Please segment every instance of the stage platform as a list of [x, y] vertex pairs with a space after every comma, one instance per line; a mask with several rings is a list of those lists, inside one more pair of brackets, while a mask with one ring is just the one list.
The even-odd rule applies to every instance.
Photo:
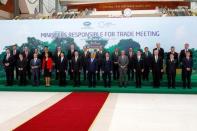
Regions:
[[96, 92], [103, 92], [122, 93], [155, 93], [174, 94], [197, 94], [197, 76], [196, 74], [192, 76], [192, 89], [183, 89], [182, 84], [181, 77], [179, 74], [176, 78], [176, 89], [168, 89], [166, 75], [163, 76], [163, 80], [161, 82], [161, 87], [159, 88], [153, 88], [152, 83], [152, 78], [150, 78], [150, 81], [142, 81], [142, 88], [136, 88], [135, 86], [135, 82], [134, 80], [130, 80], [128, 83], [128, 85], [125, 89], [125, 87], [120, 88], [118, 85], [120, 83], [117, 81], [112, 81], [112, 85], [111, 88], [105, 88], [102, 80], [98, 81], [97, 82], [97, 86], [94, 88], [90, 88], [86, 85], [88, 85], [88, 82], [83, 80], [81, 80], [81, 86], [79, 87], [73, 87], [73, 81], [67, 80], [67, 85], [62, 87], [63, 86], [58, 86], [58, 81], [53, 79], [50, 87], [45, 87], [44, 84], [43, 77], [41, 80], [41, 85], [39, 86], [33, 86], [31, 85], [31, 81], [28, 81], [28, 85], [24, 86], [19, 86], [17, 82], [18, 81], [14, 81], [14, 85], [12, 86], [5, 86], [5, 79], [0, 79], [0, 91], [23, 91], [42, 92]]

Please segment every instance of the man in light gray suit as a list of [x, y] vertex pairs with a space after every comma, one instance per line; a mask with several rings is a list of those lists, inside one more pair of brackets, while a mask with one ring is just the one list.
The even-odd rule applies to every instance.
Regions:
[[38, 86], [40, 83], [40, 75], [41, 61], [42, 60], [38, 59], [38, 54], [34, 53], [33, 57], [35, 57], [30, 61], [31, 71], [32, 69], [33, 80], [34, 78], [33, 82], [33, 86]]
[[128, 56], [125, 55], [125, 51], [123, 49], [121, 52], [121, 56], [119, 56], [118, 61], [119, 66], [120, 80], [119, 78], [120, 85], [118, 86], [122, 87], [122, 86], [126, 87], [127, 83], [127, 72], [129, 61]]

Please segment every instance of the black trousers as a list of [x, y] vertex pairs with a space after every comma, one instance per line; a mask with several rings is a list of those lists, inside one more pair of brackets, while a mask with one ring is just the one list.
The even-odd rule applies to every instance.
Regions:
[[31, 80], [31, 71], [30, 66], [28, 66], [26, 71], [27, 73], [28, 79]]
[[65, 86], [66, 84], [66, 72], [65, 71], [61, 71], [57, 74], [59, 74], [59, 85], [61, 86]]
[[26, 71], [19, 71], [19, 79], [20, 77], [19, 82], [20, 80], [19, 85], [26, 85]]
[[18, 70], [17, 66], [14, 66], [14, 69], [16, 73], [15, 76], [16, 80], [18, 80]]
[[141, 77], [142, 73], [141, 70], [136, 70], [135, 74], [136, 80], [136, 87], [141, 87]]
[[176, 72], [169, 72], [167, 73], [168, 83], [168, 87], [171, 88], [169, 87], [175, 88], [175, 82]]
[[57, 68], [57, 64], [59, 63], [55, 63], [55, 75], [56, 73], [55, 79], [58, 80], [60, 76], [60, 73], [56, 70], [59, 70]]
[[101, 66], [103, 65], [99, 64], [98, 65], [98, 71], [97, 76], [97, 80], [100, 80]]
[[74, 70], [73, 74], [74, 86], [80, 86], [80, 74], [79, 70]]
[[5, 69], [6, 75], [6, 84], [9, 86], [13, 85], [13, 69], [12, 69], [8, 68], [10, 69]]
[[145, 66], [143, 74], [143, 80], [149, 80], [149, 78], [150, 68], [147, 66]]
[[73, 80], [73, 73], [71, 71], [71, 61], [69, 61], [69, 64], [68, 73], [70, 77], [70, 80]]
[[87, 67], [85, 66], [83, 66], [83, 76], [85, 81], [87, 79], [87, 75], [86, 70], [87, 72]]
[[104, 72], [103, 74], [104, 86], [107, 87], [111, 87], [111, 72], [107, 71], [109, 72]]
[[159, 71], [155, 71], [151, 72], [153, 73], [153, 87], [158, 88], [160, 86], [160, 82], [161, 72]]
[[184, 72], [183, 81], [183, 87], [185, 88], [188, 87], [186, 88], [191, 88], [191, 77], [192, 71], [182, 71]]
[[95, 87], [96, 85], [96, 73], [94, 72], [88, 72], [88, 75], [89, 87], [93, 87], [91, 86]]
[[134, 69], [130, 67], [129, 67], [127, 72], [128, 76], [128, 80], [133, 80], [134, 78]]
[[114, 80], [118, 80], [119, 78], [119, 68], [118, 64], [113, 64], [113, 78]]

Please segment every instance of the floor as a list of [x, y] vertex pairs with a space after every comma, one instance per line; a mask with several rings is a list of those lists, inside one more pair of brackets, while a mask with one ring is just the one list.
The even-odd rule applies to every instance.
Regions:
[[[150, 94], [116, 93], [110, 93], [103, 107], [97, 116], [90, 128], [89, 131], [135, 131], [179, 131], [197, 131], [197, 126], [196, 124], [197, 120], [197, 95], [159, 94]], [[51, 93], [43, 92], [0, 92], [0, 131], [10, 131], [39, 113], [63, 98], [70, 93], [61, 93], [55, 92]]]

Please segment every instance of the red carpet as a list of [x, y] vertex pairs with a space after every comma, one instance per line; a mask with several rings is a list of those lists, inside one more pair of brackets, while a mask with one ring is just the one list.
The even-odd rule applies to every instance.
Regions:
[[88, 131], [89, 128], [99, 112], [108, 96], [108, 93], [96, 93], [91, 92], [87, 93], [72, 93], [55, 104], [46, 110], [36, 116], [22, 125], [15, 129], [14, 131]]

